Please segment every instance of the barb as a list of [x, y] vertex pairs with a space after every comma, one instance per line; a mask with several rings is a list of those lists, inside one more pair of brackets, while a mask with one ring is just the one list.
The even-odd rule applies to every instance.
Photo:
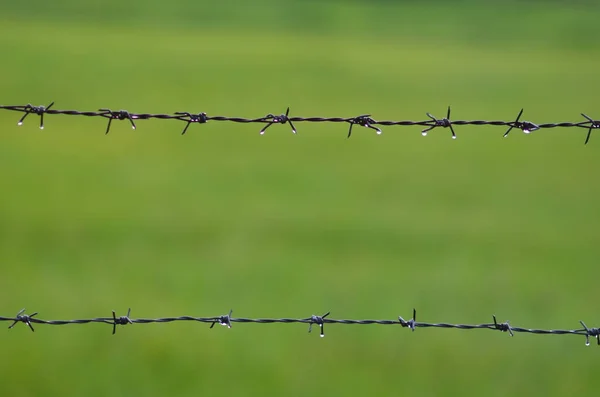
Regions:
[[216, 323], [218, 323], [223, 326], [226, 326], [227, 328], [231, 328], [231, 317], [233, 310], [231, 309], [227, 315], [220, 316], [216, 321], [213, 321], [210, 327], [212, 329]]
[[22, 314], [26, 311], [23, 307], [17, 314], [13, 322], [8, 328], [11, 329], [19, 322], [22, 322], [26, 324], [31, 330], [33, 332], [35, 331], [31, 323], [33, 319], [34, 316], [38, 314], [37, 312], [34, 313], [30, 315], [28, 315]]
[[288, 124], [295, 135], [297, 131], [294, 123], [304, 122], [317, 123], [349, 123], [348, 138], [352, 135], [352, 129], [354, 125], [362, 126], [376, 131], [377, 135], [381, 135], [382, 131], [376, 126], [416, 126], [427, 127], [421, 131], [422, 135], [427, 136], [428, 132], [438, 127], [450, 129], [452, 139], [457, 139], [453, 126], [460, 125], [471, 125], [480, 126], [485, 125], [509, 127], [503, 136], [507, 137], [512, 129], [516, 128], [527, 134], [537, 130], [561, 127], [566, 128], [584, 128], [588, 130], [585, 140], [586, 145], [589, 141], [592, 130], [600, 128], [600, 122], [580, 113], [586, 120], [578, 122], [563, 122], [538, 124], [528, 121], [520, 121], [524, 110], [522, 108], [515, 121], [483, 120], [450, 120], [450, 107], [448, 107], [446, 117], [439, 119], [427, 112], [428, 120], [420, 121], [402, 120], [398, 121], [382, 120], [376, 120], [367, 114], [349, 118], [339, 117], [289, 117], [290, 108], [288, 107], [285, 113], [277, 116], [270, 114], [264, 117], [256, 118], [250, 118], [223, 116], [209, 116], [205, 113], [176, 112], [172, 114], [131, 113], [124, 110], [114, 111], [104, 108], [94, 111], [63, 110], [51, 109], [55, 102], [51, 102], [48, 106], [16, 105], [0, 105], [0, 109], [24, 113], [17, 124], [22, 125], [26, 117], [30, 114], [40, 115], [40, 129], [44, 129], [44, 116], [53, 115], [63, 115], [108, 118], [108, 123], [105, 134], [109, 133], [113, 120], [128, 120], [133, 130], [137, 128], [135, 121], [139, 120], [158, 119], [184, 121], [186, 125], [181, 134], [185, 135], [191, 123], [205, 124], [209, 121], [223, 121], [237, 123], [254, 123], [265, 124], [260, 131], [260, 135], [264, 135], [266, 130], [273, 124]]
[[324, 337], [324, 324], [325, 320], [324, 319], [328, 316], [329, 316], [330, 312], [328, 312], [322, 316], [312, 315], [310, 320], [308, 332], [311, 333], [313, 324], [317, 324], [320, 328], [320, 337]]
[[100, 116], [108, 118], [108, 122], [107, 127], [105, 134], [108, 134], [111, 126], [112, 120], [116, 119], [117, 120], [123, 120], [127, 119], [131, 122], [132, 129], [137, 129], [133, 119], [132, 115], [128, 112], [124, 110], [116, 111], [112, 111], [108, 109], [98, 109], [102, 112]]
[[132, 320], [129, 317], [131, 312], [131, 308], [129, 308], [126, 316], [121, 316], [117, 318], [114, 310], [112, 311], [113, 321], [113, 330], [112, 334], [114, 335], [116, 332], [116, 326], [118, 325], [122, 325], [133, 324]]
[[540, 129], [540, 126], [537, 125], [533, 123], [526, 121], [521, 122], [519, 120], [522, 114], [524, 109], [521, 109], [515, 121], [511, 123], [509, 123], [510, 128], [508, 129], [504, 135], [504, 137], [507, 137], [510, 132], [513, 128], [517, 128], [522, 130], [525, 134], [528, 134], [533, 131]]
[[267, 123], [265, 127], [264, 127], [259, 131], [262, 136], [265, 132], [272, 124], [277, 123], [284, 124], [288, 123], [292, 129], [292, 134], [296, 134], [297, 132], [293, 124], [291, 119], [288, 117], [289, 115], [290, 108], [288, 107], [285, 114], [281, 114], [280, 116], [275, 116], [272, 114], [268, 114], [264, 119]]
[[355, 124], [375, 130], [378, 135], [379, 135], [383, 132], [378, 128], [371, 125], [376, 123], [376, 121], [371, 118], [370, 119], [370, 115], [360, 115], [362, 116], [358, 116], [353, 119], [347, 121], [351, 124], [350, 125], [348, 133], [347, 138], [350, 138], [352, 132], [352, 128], [354, 124]]
[[22, 125], [25, 119], [29, 114], [33, 113], [40, 116], [40, 129], [44, 129], [44, 114], [53, 106], [54, 102], [51, 102], [48, 106], [44, 107], [45, 106], [33, 106], [30, 104], [23, 106], [18, 106], [14, 108], [21, 108], [13, 110], [18, 110], [24, 112], [24, 114], [18, 122], [18, 126]]
[[591, 124], [590, 124], [588, 132], [586, 138], [585, 143], [586, 145], [589, 141], [591, 135], [592, 129], [595, 129], [600, 128], [600, 121], [594, 120], [582, 113], [582, 116], [586, 118]]
[[416, 322], [416, 309], [413, 309], [411, 320], [405, 320], [399, 316], [397, 320], [376, 319], [336, 319], [328, 318], [330, 311], [321, 316], [313, 315], [307, 318], [233, 318], [231, 309], [228, 314], [214, 317], [196, 317], [190, 316], [168, 317], [150, 319], [146, 318], [130, 318], [131, 309], [129, 308], [126, 316], [117, 317], [115, 311], [112, 311], [112, 317], [102, 317], [87, 319], [61, 320], [46, 320], [34, 318], [38, 313], [36, 312], [30, 315], [25, 314], [25, 309], [20, 310], [15, 317], [0, 317], [0, 321], [7, 321], [13, 323], [7, 328], [11, 329], [18, 323], [24, 323], [34, 332], [33, 324], [58, 325], [103, 323], [112, 325], [112, 335], [116, 333], [117, 325], [160, 323], [166, 323], [188, 321], [204, 323], [210, 323], [211, 330], [216, 323], [231, 329], [234, 322], [241, 323], [264, 324], [280, 323], [285, 324], [297, 323], [308, 324], [310, 334], [314, 323], [320, 327], [320, 337], [324, 337], [324, 324], [363, 325], [399, 325], [403, 328], [409, 328], [413, 333], [418, 328], [433, 328], [467, 330], [480, 329], [485, 329], [503, 332], [508, 332], [512, 337], [516, 333], [526, 333], [538, 335], [576, 335], [585, 337], [585, 345], [590, 346], [590, 337], [596, 338], [600, 347], [600, 328], [588, 328], [584, 322], [580, 322], [584, 329], [535, 329], [511, 326], [508, 321], [501, 323], [497, 322], [496, 316], [492, 315], [493, 323], [467, 324]]
[[207, 122], [207, 118], [206, 113], [192, 114], [188, 112], [175, 112], [175, 116], [176, 115], [186, 116], [185, 117], [181, 117], [178, 119], [188, 122], [182, 132], [183, 136], [186, 132], [188, 128], [191, 123], [205, 123]]
[[431, 119], [432, 123], [429, 128], [422, 130], [422, 135], [427, 137], [428, 132], [433, 129], [437, 127], [450, 128], [452, 135], [452, 139], [456, 139], [456, 135], [452, 126], [452, 122], [448, 119], [450, 119], [451, 107], [450, 109], [450, 105], [447, 110], [447, 116], [442, 119], [438, 119], [433, 116], [429, 113], [426, 113], [429, 118]]

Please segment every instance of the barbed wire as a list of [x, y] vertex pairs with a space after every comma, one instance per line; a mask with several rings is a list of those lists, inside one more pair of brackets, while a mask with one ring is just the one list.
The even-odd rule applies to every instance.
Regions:
[[265, 124], [259, 132], [262, 136], [272, 124], [288, 124], [294, 134], [298, 133], [293, 123], [308, 122], [349, 123], [347, 138], [351, 137], [353, 125], [357, 125], [374, 130], [378, 135], [383, 132], [378, 126], [419, 126], [426, 127], [420, 132], [425, 136], [432, 130], [436, 128], [449, 128], [453, 139], [457, 137], [453, 126], [464, 125], [488, 125], [509, 127], [503, 136], [507, 137], [512, 129], [516, 128], [527, 134], [540, 129], [563, 127], [564, 128], [574, 127], [588, 129], [584, 144], [589, 142], [592, 130], [600, 128], [600, 120], [593, 119], [582, 112], [581, 114], [586, 120], [578, 122], [563, 122], [538, 124], [528, 121], [520, 121], [524, 109], [521, 109], [514, 121], [484, 120], [450, 120], [451, 110], [448, 106], [446, 117], [438, 119], [430, 113], [426, 113], [429, 119], [424, 121], [412, 121], [408, 120], [392, 121], [387, 120], [379, 121], [373, 119], [369, 113], [350, 118], [336, 117], [289, 117], [290, 108], [288, 107], [285, 113], [278, 115], [271, 114], [258, 118], [251, 118], [220, 116], [209, 116], [205, 113], [176, 112], [172, 114], [131, 113], [125, 110], [114, 111], [103, 107], [97, 111], [62, 110], [51, 109], [55, 102], [51, 102], [48, 106], [16, 105], [0, 105], [0, 109], [25, 113], [17, 123], [21, 126], [28, 115], [32, 114], [40, 116], [40, 129], [44, 129], [44, 115], [58, 115], [100, 117], [108, 119], [105, 135], [109, 133], [113, 120], [128, 121], [133, 129], [137, 128], [135, 121], [152, 119], [175, 120], [182, 121], [186, 123], [181, 134], [185, 134], [192, 123], [204, 124], [210, 121], [224, 121], [238, 123], [258, 123]]
[[336, 319], [328, 318], [330, 311], [322, 315], [312, 315], [306, 318], [232, 318], [233, 309], [228, 314], [212, 317], [200, 317], [186, 316], [157, 318], [153, 319], [143, 318], [130, 318], [132, 308], [129, 308], [126, 316], [118, 316], [112, 310], [112, 317], [102, 317], [87, 319], [61, 320], [44, 320], [36, 318], [37, 312], [27, 315], [24, 309], [20, 310], [15, 317], [0, 317], [0, 321], [8, 321], [13, 323], [7, 328], [11, 329], [18, 323], [24, 323], [34, 332], [33, 324], [58, 325], [102, 323], [112, 325], [112, 335], [116, 333], [118, 324], [122, 326], [133, 324], [166, 323], [185, 321], [190, 321], [210, 324], [211, 329], [217, 324], [231, 328], [233, 323], [271, 324], [276, 323], [301, 323], [310, 325], [307, 332], [311, 333], [313, 325], [318, 325], [320, 329], [320, 336], [325, 337], [324, 324], [365, 325], [399, 325], [414, 332], [416, 328], [434, 328], [467, 330], [478, 329], [484, 329], [495, 330], [509, 333], [511, 337], [516, 333], [527, 333], [539, 335], [578, 335], [585, 336], [585, 345], [590, 346], [590, 337], [597, 339], [598, 345], [600, 345], [600, 328], [588, 328], [584, 322], [580, 321], [583, 329], [564, 330], [558, 329], [534, 329], [511, 326], [508, 321], [499, 323], [493, 314], [493, 323], [473, 324], [428, 323], [416, 321], [416, 309], [413, 308], [412, 319], [406, 320], [399, 316], [397, 320], [347, 319]]

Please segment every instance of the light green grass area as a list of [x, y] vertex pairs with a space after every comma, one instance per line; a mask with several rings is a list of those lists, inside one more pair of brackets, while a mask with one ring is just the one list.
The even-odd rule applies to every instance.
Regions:
[[[455, 126], [459, 139], [452, 141], [449, 130], [434, 130], [424, 139], [418, 127], [384, 127], [382, 136], [358, 126], [347, 140], [347, 125], [299, 123], [294, 137], [287, 126], [273, 125], [261, 138], [258, 124], [211, 123], [190, 126], [187, 136], [179, 135], [185, 123], [140, 120], [136, 131], [116, 120], [105, 137], [106, 119], [48, 115], [41, 131], [35, 114], [16, 127], [20, 114], [0, 110], [0, 315], [11, 316], [23, 307], [47, 320], [124, 315], [131, 306], [132, 317], [215, 316], [229, 312], [240, 317], [306, 317], [331, 311], [331, 318], [408, 318], [416, 306], [419, 322], [490, 323], [494, 314], [515, 326], [576, 329], [580, 320], [598, 327], [596, 267], [600, 259], [599, 206], [600, 134], [584, 147], [585, 129], [551, 129], [525, 135], [516, 129], [504, 140], [502, 127]], [[0, 18], [0, 104], [54, 104], [59, 109], [95, 110], [102, 107], [140, 112], [204, 111], [211, 115], [258, 117], [291, 109], [291, 115], [348, 117], [369, 113], [376, 119], [424, 120], [426, 111], [442, 118], [449, 104], [455, 119], [512, 119], [524, 108], [523, 119], [535, 122], [581, 121], [581, 112], [600, 119], [598, 101], [600, 54], [591, 12], [577, 5], [474, 6], [335, 3], [258, 3], [255, 8], [181, 3], [140, 8], [140, 2], [107, 2], [105, 7], [65, 1], [51, 8], [35, 2], [8, 5]], [[418, 329], [413, 333], [398, 326], [327, 326], [325, 339], [300, 324], [245, 325], [210, 330], [207, 324], [171, 323], [121, 327], [113, 337], [110, 325], [37, 326], [33, 334], [21, 323], [0, 338], [2, 393], [8, 396], [61, 396], [338, 395], [572, 395], [596, 390], [600, 385], [594, 369], [600, 349], [584, 346], [584, 337], [518, 334], [513, 338], [500, 332]]]

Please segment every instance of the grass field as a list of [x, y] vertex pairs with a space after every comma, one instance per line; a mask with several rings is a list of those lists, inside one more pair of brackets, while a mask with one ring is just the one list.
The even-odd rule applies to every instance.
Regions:
[[[0, 110], [0, 261], [1, 267], [0, 316], [12, 316], [23, 307], [45, 319], [85, 318], [132, 312], [132, 317], [215, 316], [229, 312], [241, 317], [304, 317], [331, 311], [331, 318], [408, 318], [414, 306], [422, 322], [489, 323], [493, 314], [515, 326], [575, 329], [583, 319], [590, 326], [599, 326], [595, 272], [600, 258], [599, 207], [600, 134], [584, 146], [584, 129], [551, 129], [526, 135], [514, 130], [506, 140], [500, 127], [455, 127], [459, 139], [452, 141], [448, 130], [435, 130], [423, 139], [419, 127], [387, 127], [381, 136], [360, 127], [346, 140], [346, 125], [297, 123], [298, 136], [278, 124], [259, 137], [259, 125], [216, 123], [191, 126], [186, 136], [179, 136], [183, 123], [139, 120], [136, 132], [124, 122], [114, 122], [110, 135], [104, 136], [105, 120], [49, 115], [42, 131], [34, 115], [17, 128], [18, 114]], [[580, 112], [600, 119], [598, 102], [600, 50], [593, 24], [594, 12], [575, 6], [506, 3], [500, 8], [437, 4], [368, 6], [357, 3], [260, 3], [250, 8], [185, 3], [139, 8], [141, 3], [108, 1], [104, 7], [66, 1], [51, 7], [38, 1], [8, 5], [0, 18], [0, 104], [56, 104], [55, 108], [94, 110], [103, 107], [140, 112], [202, 112], [255, 118], [291, 107], [291, 115], [348, 117], [370, 112], [375, 119], [426, 119], [425, 111], [441, 117], [450, 104], [456, 119], [513, 119], [523, 106], [525, 119], [536, 122], [581, 121]], [[399, 327], [327, 325], [324, 340], [301, 325], [234, 325], [232, 329], [189, 323], [124, 326], [113, 336], [109, 325], [38, 326], [33, 334], [21, 323], [0, 338], [2, 391], [6, 396], [61, 396], [336, 395], [572, 395], [597, 390], [597, 346], [584, 347], [584, 337], [517, 334], [513, 339], [501, 332], [418, 329], [413, 333]]]

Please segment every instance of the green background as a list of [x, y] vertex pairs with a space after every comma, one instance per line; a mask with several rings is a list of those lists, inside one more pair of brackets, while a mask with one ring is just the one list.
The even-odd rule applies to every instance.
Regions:
[[[435, 130], [423, 139], [419, 127], [386, 127], [381, 136], [358, 126], [349, 140], [345, 124], [297, 123], [297, 137], [285, 126], [274, 125], [261, 138], [258, 124], [211, 123], [192, 126], [182, 138], [183, 123], [162, 120], [140, 121], [134, 132], [126, 122], [114, 122], [110, 135], [104, 136], [105, 119], [48, 115], [45, 130], [39, 130], [37, 116], [29, 116], [22, 127], [15, 126], [20, 114], [0, 110], [0, 315], [13, 316], [22, 306], [48, 320], [124, 315], [130, 306], [133, 317], [218, 316], [233, 308], [234, 317], [306, 317], [331, 311], [331, 318], [409, 318], [414, 306], [421, 322], [488, 323], [493, 314], [515, 326], [578, 329], [580, 320], [599, 326], [596, 275], [600, 257], [599, 206], [600, 135], [584, 147], [585, 129], [547, 129], [526, 135], [517, 130], [502, 140], [503, 127], [456, 126], [458, 140], [452, 141], [448, 130]], [[575, 2], [420, 2], [278, 2], [110, 1], [4, 2], [0, 19], [0, 103], [42, 105], [56, 100], [56, 109], [94, 110], [103, 107], [140, 112], [204, 111], [211, 115], [259, 117], [291, 108], [291, 115], [349, 117], [370, 112], [375, 119], [424, 120], [426, 111], [441, 117], [451, 104], [454, 119], [513, 119], [523, 106], [525, 119], [539, 123], [582, 120], [581, 111], [599, 119], [600, 49], [597, 26], [598, 5]], [[584, 347], [584, 337], [519, 334], [512, 338], [502, 332], [418, 329], [413, 333], [399, 326], [327, 326], [325, 339], [300, 324], [245, 325], [211, 329], [205, 323], [170, 323], [121, 327], [113, 337], [110, 325], [37, 326], [34, 334], [21, 323], [0, 337], [2, 394], [7, 396], [322, 395], [571, 395], [598, 390], [597, 366], [599, 347]]]

